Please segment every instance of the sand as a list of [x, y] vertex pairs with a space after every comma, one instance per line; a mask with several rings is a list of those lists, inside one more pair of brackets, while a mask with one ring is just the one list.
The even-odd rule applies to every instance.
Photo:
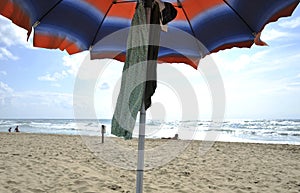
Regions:
[[[100, 137], [90, 138], [78, 136], [15, 133], [0, 133], [0, 193], [7, 193], [40, 193], [45, 192], [56, 193], [102, 193], [135, 192], [136, 171], [130, 169], [131, 162], [126, 170], [126, 163], [119, 165], [118, 163], [126, 162], [127, 156], [122, 154], [108, 158], [111, 153], [105, 154], [100, 152], [105, 150], [113, 152], [117, 148], [112, 148], [112, 141], [116, 146], [120, 145], [124, 149], [137, 149], [137, 140], [125, 141], [121, 139], [107, 139], [103, 145]], [[211, 192], [266, 192], [275, 193], [300, 192], [300, 146], [290, 145], [255, 144], [245, 143], [229, 143], [215, 142], [206, 152], [200, 151], [204, 143], [200, 141], [192, 141], [189, 146], [166, 163], [158, 164], [159, 156], [155, 155], [152, 161], [145, 164], [153, 162], [152, 166], [147, 165], [148, 169], [144, 175], [144, 192], [172, 193]], [[150, 150], [154, 148], [156, 153], [160, 149], [165, 149], [160, 152], [162, 156], [172, 157], [172, 152], [168, 148], [167, 140], [150, 140], [146, 140], [146, 149]], [[172, 142], [175, 148], [182, 147], [183, 143], [179, 140]], [[106, 147], [101, 150], [96, 147]], [[93, 146], [88, 143], [92, 142]], [[111, 163], [107, 162], [111, 159]]]

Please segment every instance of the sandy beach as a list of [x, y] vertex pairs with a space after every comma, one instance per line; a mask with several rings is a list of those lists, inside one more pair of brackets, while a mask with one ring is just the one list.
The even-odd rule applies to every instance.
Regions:
[[[135, 192], [136, 171], [120, 168], [117, 163], [126, 162], [126, 155], [122, 155], [118, 158], [112, 156], [111, 160], [115, 165], [108, 162], [104, 154], [92, 148], [87, 141], [98, 141], [93, 145], [107, 147], [107, 152], [111, 142], [124, 148], [137, 149], [137, 140], [125, 141], [121, 139], [107, 139], [106, 143], [101, 144], [99, 136], [89, 140], [80, 136], [10, 133], [0, 133], [0, 193], [40, 193], [44, 192], [71, 193], [96, 193]], [[144, 178], [144, 192], [172, 193], [177, 192], [183, 193], [200, 192], [273, 192], [300, 192], [300, 146], [292, 145], [282, 145], [239, 143], [228, 143], [216, 142], [203, 154], [198, 153], [203, 141], [192, 141], [187, 148], [182, 151], [171, 160], [164, 164], [145, 171]], [[166, 147], [166, 140], [159, 140], [147, 139], [146, 144], [146, 149], [151, 149], [157, 147]], [[180, 147], [183, 143], [179, 140], [172, 142], [176, 147]], [[111, 148], [111, 152], [117, 148]]]

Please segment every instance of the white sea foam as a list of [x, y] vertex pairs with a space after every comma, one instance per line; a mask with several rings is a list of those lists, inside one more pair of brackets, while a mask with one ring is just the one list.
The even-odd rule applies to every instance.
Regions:
[[[300, 144], [300, 120], [294, 119], [289, 120], [228, 120], [224, 121], [221, 127], [211, 127], [214, 125], [212, 121], [183, 121], [165, 122], [154, 120], [148, 120], [146, 126], [146, 137], [149, 138], [173, 137], [177, 132], [180, 139], [203, 140], [212, 140], [232, 142], [274, 143], [283, 144], [281, 143], [295, 144]], [[100, 135], [101, 127], [102, 124], [106, 125], [106, 135], [111, 136], [110, 119], [88, 120], [56, 119], [9, 119], [0, 120], [0, 132], [7, 132], [9, 127], [15, 128], [18, 124], [21, 132], [36, 133], [62, 134], [79, 135]], [[133, 131], [133, 136], [138, 137], [138, 122]], [[208, 137], [208, 133], [213, 133], [215, 134]]]

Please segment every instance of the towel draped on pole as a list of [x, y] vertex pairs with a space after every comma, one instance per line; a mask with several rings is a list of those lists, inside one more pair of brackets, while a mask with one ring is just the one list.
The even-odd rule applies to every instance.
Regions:
[[160, 13], [158, 4], [154, 3], [152, 10], [151, 20], [151, 24], [159, 24], [157, 25], [152, 25], [149, 34], [149, 29], [146, 23], [146, 18], [145, 9], [142, 3], [137, 4], [136, 11], [132, 20], [131, 27], [128, 37], [127, 44], [126, 60], [123, 69], [121, 86], [112, 120], [111, 129], [111, 133], [115, 135], [127, 139], [132, 139], [132, 134], [136, 121], [137, 114], [140, 109], [144, 101], [146, 109], [150, 107], [151, 103], [151, 97], [154, 93], [156, 88], [156, 77], [157, 59], [159, 47], [160, 33]]

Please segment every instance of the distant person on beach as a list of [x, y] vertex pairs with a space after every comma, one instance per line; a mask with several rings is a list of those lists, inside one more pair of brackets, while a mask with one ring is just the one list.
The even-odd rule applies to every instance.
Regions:
[[174, 134], [176, 135], [171, 139], [178, 140], [178, 134]]
[[11, 132], [12, 128], [10, 127], [8, 130], [8, 132]]
[[19, 129], [17, 125], [14, 131], [16, 132], [19, 132]]
[[171, 138], [172, 137], [166, 137], [168, 138], [163, 137], [160, 139], [169, 139], [178, 140], [178, 134], [175, 134], [175, 136]]

